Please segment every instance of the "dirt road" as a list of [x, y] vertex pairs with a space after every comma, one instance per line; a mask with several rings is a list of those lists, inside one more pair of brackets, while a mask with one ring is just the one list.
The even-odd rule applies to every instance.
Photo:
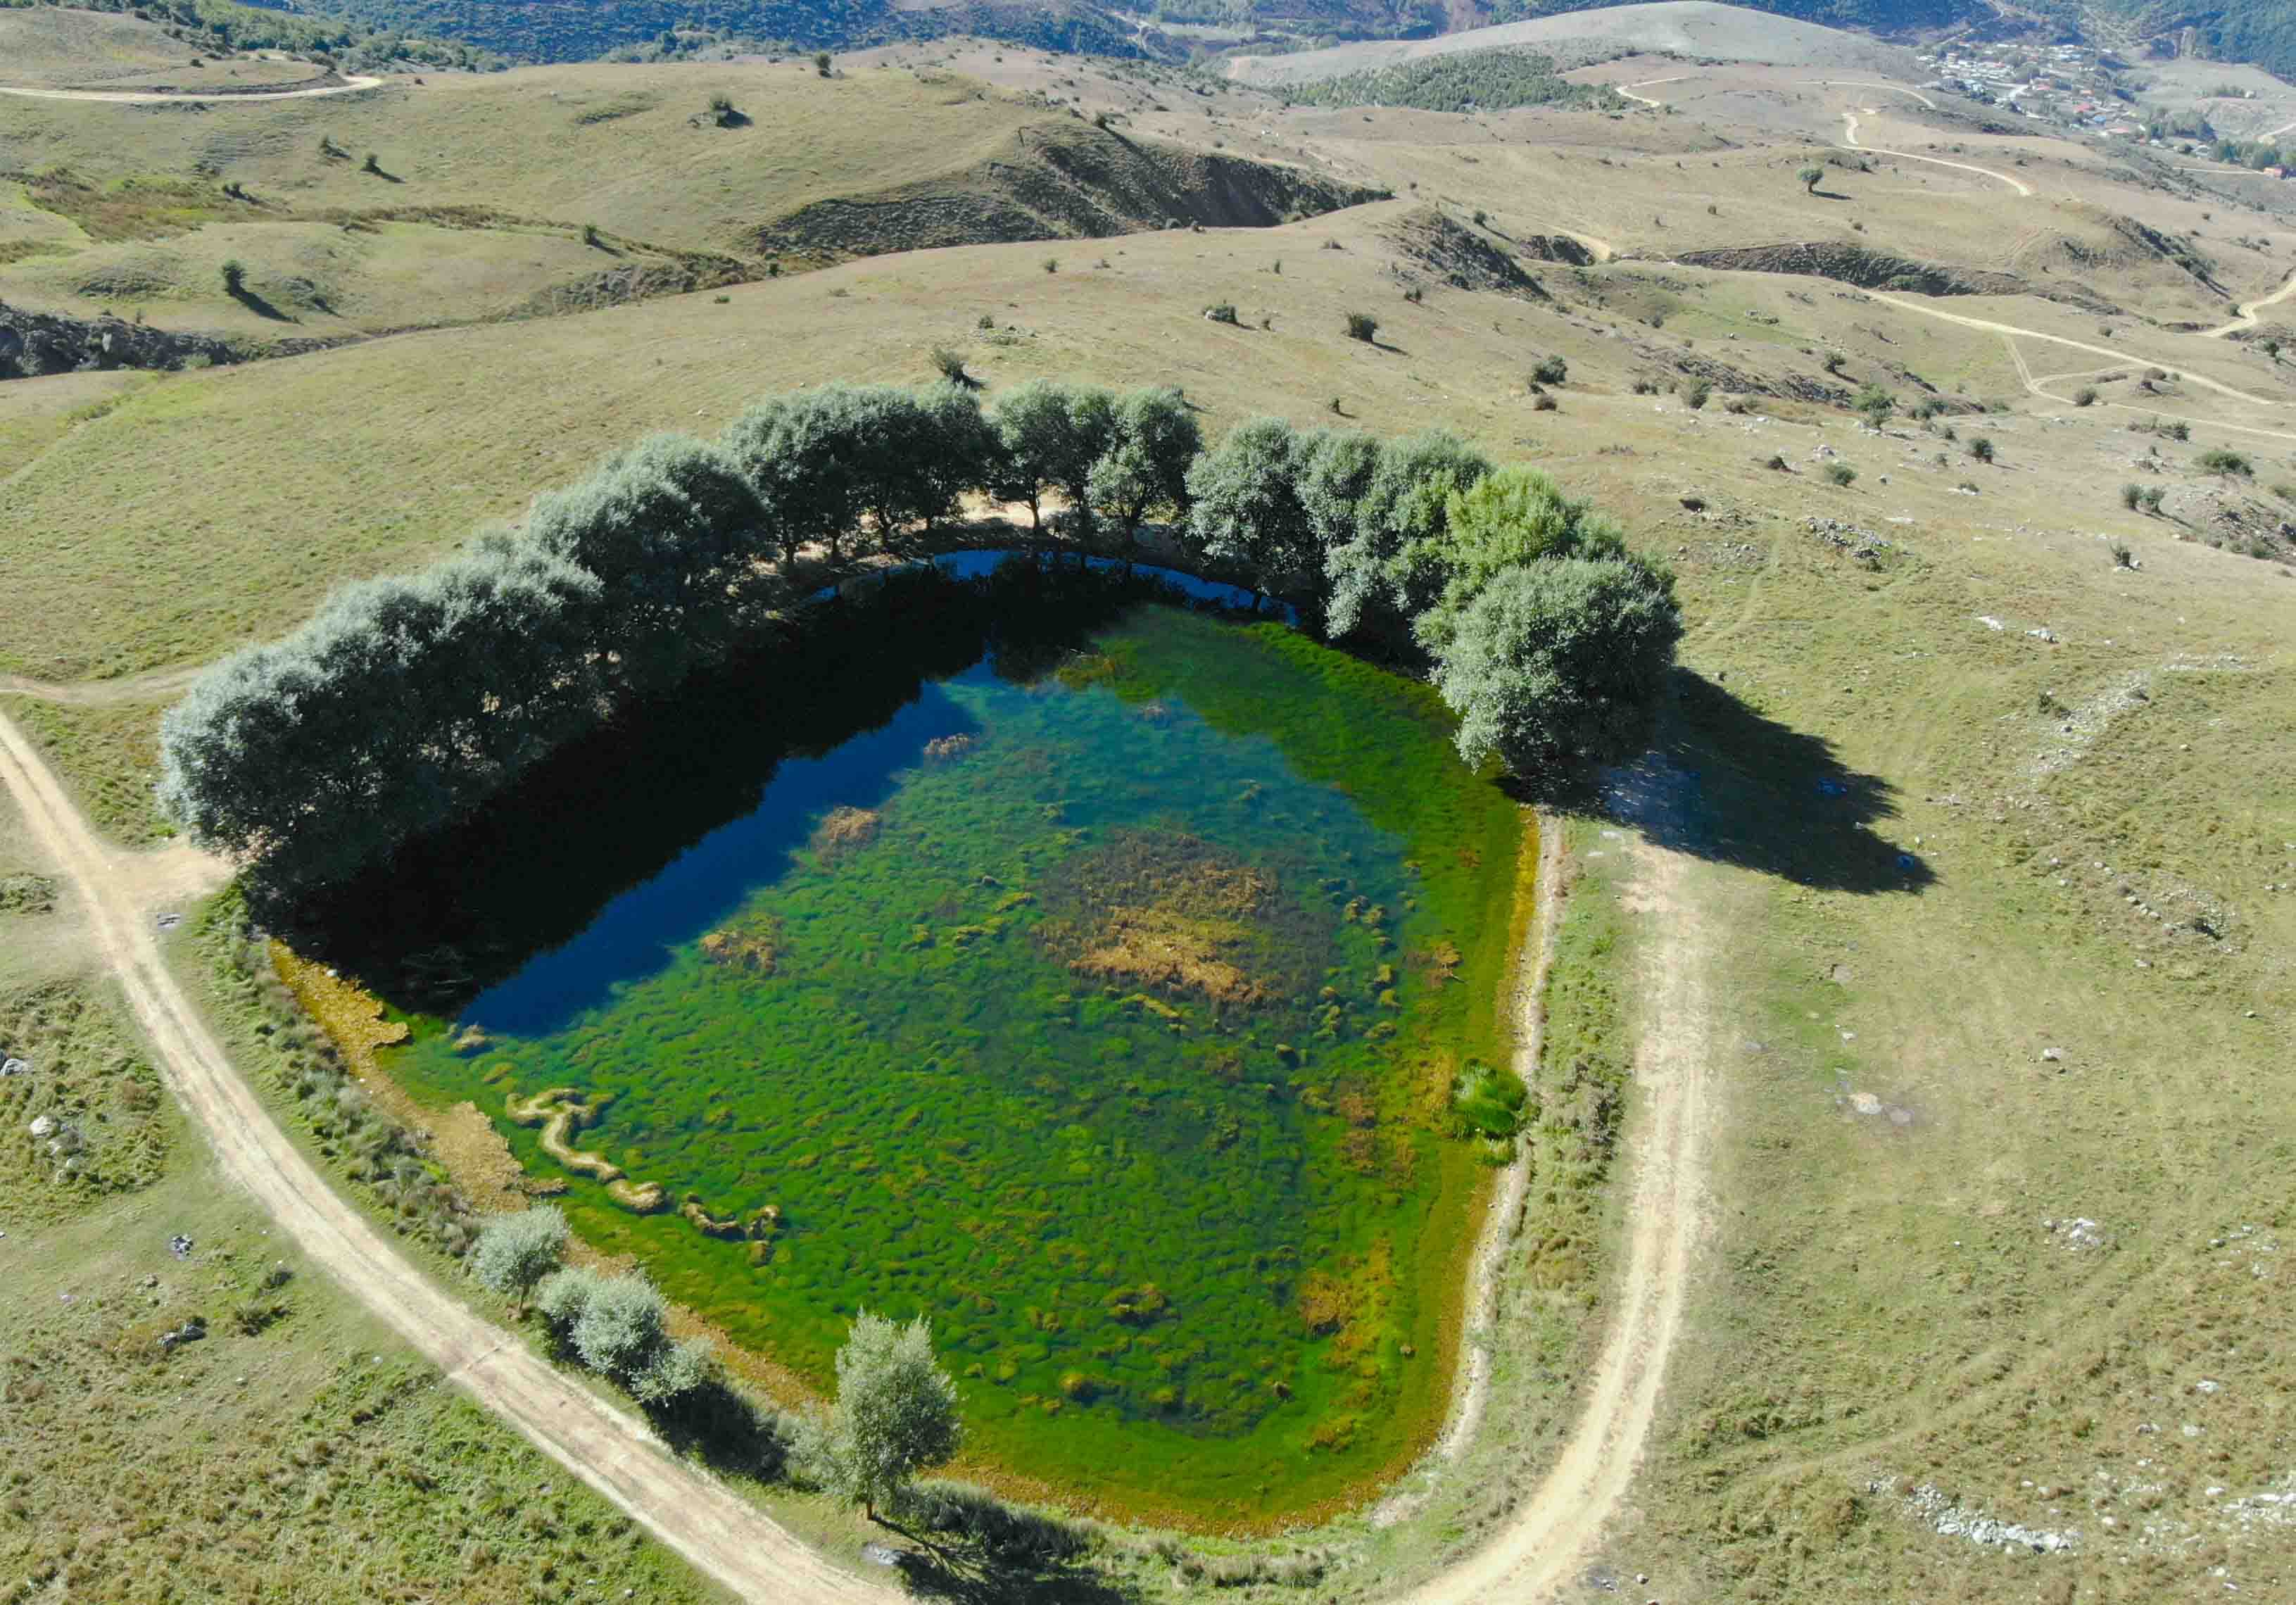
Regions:
[[1552, 1596], [1582, 1568], [1630, 1483], [1652, 1425], [1669, 1356], [1680, 1328], [1688, 1275], [1703, 1209], [1708, 1044], [1714, 1039], [1706, 979], [1709, 935], [1682, 888], [1687, 859], [1670, 848], [1638, 844], [1635, 905], [1657, 916], [1640, 979], [1643, 1030], [1636, 1067], [1638, 1140], [1627, 1218], [1633, 1223], [1628, 1265], [1613, 1297], [1615, 1314], [1578, 1420], [1553, 1469], [1484, 1548], [1405, 1598], [1403, 1605], [1530, 1605]]
[[381, 78], [353, 75], [339, 85], [266, 92], [225, 93], [73, 90], [0, 86], [0, 94], [42, 99], [116, 103], [162, 103], [194, 102], [211, 105], [239, 102], [256, 102], [337, 95], [373, 88], [384, 83]]
[[2287, 282], [2276, 292], [2256, 301], [2238, 305], [2234, 319], [2226, 324], [2203, 332], [2203, 338], [2222, 339], [2240, 331], [2257, 326], [2259, 321], [2256, 315], [2261, 308], [2283, 302], [2296, 293], [2296, 273], [2292, 273]]
[[[1882, 154], [1903, 160], [1909, 160], [1976, 174], [1998, 181], [2013, 188], [2021, 196], [2030, 197], [2036, 192], [2027, 184], [2003, 172], [1971, 164], [1883, 148], [1861, 145], [1857, 138], [1859, 113], [1845, 111], [1844, 148], [1869, 154]], [[1873, 115], [1869, 108], [1866, 114]]]
[[103, 959], [118, 977], [176, 1098], [208, 1134], [224, 1170], [284, 1226], [305, 1252], [455, 1382], [526, 1435], [537, 1446], [738, 1597], [778, 1605], [890, 1605], [906, 1596], [836, 1569], [765, 1515], [706, 1475], [671, 1456], [636, 1418], [600, 1400], [529, 1351], [522, 1340], [480, 1318], [434, 1286], [337, 1194], [282, 1134], [226, 1058], [160, 956], [139, 878], [125, 871], [76, 813], [60, 785], [12, 722], [0, 717], [0, 780], [15, 796], [32, 833], [83, 901]]

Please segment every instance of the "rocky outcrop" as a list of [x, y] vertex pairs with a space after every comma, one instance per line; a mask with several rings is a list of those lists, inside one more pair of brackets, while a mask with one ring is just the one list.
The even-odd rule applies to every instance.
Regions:
[[197, 357], [217, 364], [239, 361], [239, 353], [226, 341], [210, 337], [169, 332], [114, 318], [81, 319], [26, 311], [0, 303], [0, 379], [27, 377], [91, 369], [175, 369]]
[[1488, 291], [1540, 299], [1547, 299], [1546, 292], [1498, 242], [1430, 206], [1413, 209], [1389, 226], [1385, 235], [1402, 258], [1390, 271], [1407, 283], [1417, 282], [1423, 272], [1456, 289]]
[[316, 339], [242, 343], [206, 335], [166, 331], [109, 316], [87, 319], [33, 312], [0, 303], [0, 380], [81, 371], [119, 369], [169, 370], [301, 353], [343, 343], [340, 340]]
[[961, 172], [876, 193], [817, 201], [758, 229], [749, 244], [757, 254], [817, 261], [965, 244], [1103, 236], [1183, 225], [1267, 226], [1386, 197], [1384, 192], [1335, 181], [1300, 168], [1136, 139], [1084, 124], [1038, 123], [1018, 130], [1014, 152]]
[[1969, 295], [2035, 295], [2102, 315], [2119, 315], [2120, 309], [2079, 284], [2040, 286], [2013, 274], [1918, 260], [1836, 241], [1712, 249], [1679, 253], [1673, 260], [1683, 266], [1721, 270], [1784, 274], [1826, 278], [1861, 288], [1939, 296]]

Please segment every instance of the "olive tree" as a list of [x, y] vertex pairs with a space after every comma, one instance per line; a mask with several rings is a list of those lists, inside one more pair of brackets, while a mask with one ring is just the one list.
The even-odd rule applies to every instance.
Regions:
[[1184, 512], [1189, 504], [1188, 473], [1201, 447], [1201, 431], [1179, 389], [1149, 387], [1128, 391], [1113, 400], [1106, 447], [1088, 469], [1086, 483], [1086, 503], [1095, 521], [1111, 525], [1129, 545], [1143, 521], [1157, 512]]
[[1240, 570], [1257, 598], [1265, 593], [1283, 593], [1317, 577], [1320, 555], [1309, 516], [1298, 494], [1299, 437], [1292, 425], [1281, 419], [1265, 416], [1238, 424], [1211, 450], [1198, 457], [1186, 477], [1193, 508], [1183, 545], [1201, 557]]
[[879, 546], [893, 541], [913, 522], [931, 523], [955, 512], [961, 494], [986, 479], [993, 436], [981, 421], [977, 399], [959, 386], [943, 383], [915, 389], [897, 386], [833, 383], [768, 399], [750, 408], [728, 430], [724, 443], [763, 503], [789, 548], [821, 542], [833, 563], [843, 559], [846, 545], [868, 520]]
[[1551, 477], [1532, 466], [1513, 465], [1492, 471], [1466, 490], [1452, 492], [1447, 500], [1447, 547], [1442, 555], [1444, 577], [1440, 594], [1418, 618], [1414, 629], [1423, 645], [1439, 651], [1463, 612], [1494, 577], [1546, 558], [1620, 556], [1625, 548], [1618, 528], [1596, 513], [1588, 502], [1569, 498]]
[[586, 724], [594, 706], [603, 586], [595, 575], [534, 545], [496, 537], [421, 576], [363, 581], [339, 590], [310, 621], [281, 641], [242, 650], [205, 671], [161, 720], [160, 807], [197, 842], [245, 864], [275, 887], [312, 886], [341, 878], [415, 833], [455, 818]]
[[522, 1299], [546, 1276], [559, 1268], [570, 1232], [562, 1211], [545, 1204], [489, 1220], [480, 1232], [467, 1259], [472, 1273], [485, 1287]]
[[922, 1317], [904, 1326], [863, 1310], [857, 1314], [836, 1360], [838, 1388], [834, 1410], [819, 1445], [824, 1471], [830, 1486], [873, 1518], [878, 1505], [897, 1498], [918, 1473], [945, 1464], [961, 1446], [963, 1435], [955, 1382], [935, 1360], [929, 1323]]
[[737, 610], [736, 585], [776, 553], [767, 510], [734, 458], [719, 447], [688, 436], [661, 434], [613, 456], [586, 481], [536, 498], [525, 530], [533, 544], [595, 574], [603, 587], [605, 628], [600, 644], [617, 653], [620, 675], [641, 691], [672, 683], [730, 635]]
[[996, 446], [991, 475], [991, 489], [1003, 499], [1023, 502], [1029, 509], [1032, 528], [1041, 528], [1043, 497], [1047, 491], [1061, 492], [1072, 506], [1086, 506], [1090, 470], [1108, 448], [1113, 433], [1114, 399], [1106, 389], [1040, 379], [1029, 381], [999, 397], [987, 415]]
[[1632, 559], [1566, 557], [1529, 561], [1493, 577], [1464, 611], [1438, 659], [1435, 684], [1461, 720], [1455, 741], [1463, 759], [1478, 766], [1496, 757], [1518, 775], [1567, 763], [1617, 761], [1646, 745], [1682, 626], [1670, 576]]
[[1386, 619], [1406, 626], [1441, 593], [1448, 545], [1448, 511], [1451, 495], [1472, 487], [1491, 471], [1488, 461], [1457, 436], [1436, 430], [1386, 442], [1357, 504], [1354, 536], [1324, 555], [1327, 587], [1325, 633], [1335, 637], [1354, 630], [1374, 610]]

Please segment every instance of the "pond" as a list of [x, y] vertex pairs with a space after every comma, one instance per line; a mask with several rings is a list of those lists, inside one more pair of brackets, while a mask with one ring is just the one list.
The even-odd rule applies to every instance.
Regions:
[[1488, 1169], [1449, 1118], [1457, 1078], [1508, 1052], [1501, 1006], [1523, 842], [1517, 807], [1451, 755], [1448, 718], [1426, 688], [1325, 648], [1281, 624], [1218, 616], [1140, 577], [1018, 561], [988, 575], [913, 572], [820, 609], [800, 635], [560, 757], [472, 825], [412, 851], [338, 913], [332, 948], [415, 1019], [414, 1038], [385, 1065], [422, 1101], [475, 1101], [596, 1248], [636, 1256], [668, 1293], [819, 1388], [855, 1310], [925, 1315], [962, 1389], [973, 1454], [992, 1469], [1086, 1503], [1200, 1523], [1259, 1523], [1357, 1498], [1424, 1445], [1447, 1406], [1460, 1291]]

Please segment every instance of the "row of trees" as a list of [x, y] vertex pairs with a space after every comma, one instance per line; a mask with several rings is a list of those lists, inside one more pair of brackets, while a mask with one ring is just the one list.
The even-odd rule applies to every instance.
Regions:
[[1361, 430], [1299, 430], [1279, 418], [1239, 424], [1188, 473], [1189, 515], [1176, 538], [1199, 564], [1242, 575], [1254, 588], [1307, 599], [1330, 637], [1375, 637], [1423, 653], [1447, 702], [1461, 717], [1457, 749], [1471, 765], [1496, 759], [1522, 775], [1575, 762], [1623, 757], [1646, 741], [1681, 626], [1670, 573], [1628, 552], [1620, 530], [1535, 467], [1496, 468], [1464, 442], [1441, 430], [1386, 442]]
[[[538, 759], [634, 699], [664, 692], [857, 561], [955, 545], [947, 526], [970, 492], [1025, 505], [1038, 533], [1131, 556], [1152, 523], [1167, 528], [1172, 561], [1290, 599], [1333, 638], [1361, 637], [1426, 659], [1464, 722], [1460, 749], [1472, 763], [1496, 756], [1519, 771], [1617, 754], [1640, 738], [1679, 626], [1668, 576], [1627, 553], [1614, 528], [1533, 468], [1497, 470], [1462, 441], [1440, 431], [1386, 443], [1363, 431], [1300, 430], [1278, 418], [1246, 421], [1208, 452], [1180, 393], [1036, 381], [1013, 388], [986, 411], [964, 387], [824, 386], [759, 401], [716, 441], [662, 434], [614, 455], [581, 483], [537, 497], [521, 528], [489, 532], [430, 570], [347, 585], [294, 635], [234, 654], [207, 672], [163, 720], [160, 803], [196, 839], [233, 855], [281, 891], [336, 882], [408, 838], [463, 816]], [[1500, 578], [1536, 563], [1594, 565], [1529, 582]]]

